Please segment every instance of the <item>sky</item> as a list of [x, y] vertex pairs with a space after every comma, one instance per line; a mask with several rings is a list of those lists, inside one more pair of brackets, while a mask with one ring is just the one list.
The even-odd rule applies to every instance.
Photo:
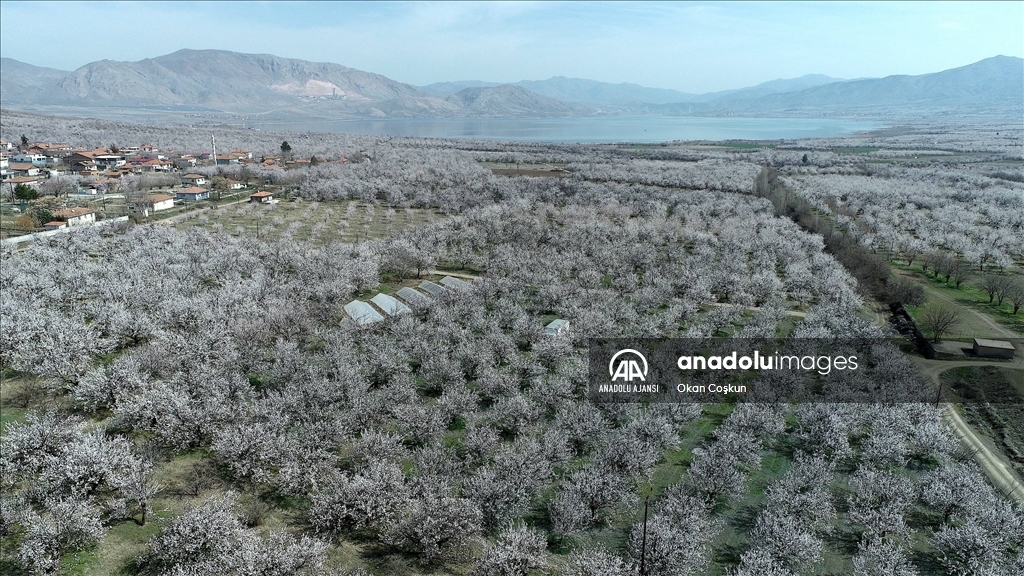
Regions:
[[39, 66], [71, 70], [95, 60], [142, 60], [184, 49], [219, 49], [337, 63], [416, 85], [459, 80], [510, 82], [562, 76], [631, 83], [697, 93], [744, 87], [770, 80], [816, 73], [841, 78], [879, 77], [894, 74], [923, 74], [961, 66], [995, 55], [1024, 57], [1024, 2], [876, 2], [675, 2], [671, 3], [563, 2], [485, 2], [481, 3], [353, 2], [124, 2], [0, 2], [0, 55]]

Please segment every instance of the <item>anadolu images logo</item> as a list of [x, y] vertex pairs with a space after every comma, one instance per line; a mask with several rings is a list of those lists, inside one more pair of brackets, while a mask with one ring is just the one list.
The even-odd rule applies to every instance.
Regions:
[[643, 382], [648, 372], [648, 364], [645, 356], [636, 350], [632, 349], [623, 349], [614, 354], [609, 363], [609, 374], [613, 382], [621, 379], [622, 381], [631, 382], [636, 378]]

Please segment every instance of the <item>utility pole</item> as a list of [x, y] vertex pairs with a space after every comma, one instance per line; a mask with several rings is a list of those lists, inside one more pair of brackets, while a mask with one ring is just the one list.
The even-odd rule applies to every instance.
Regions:
[[216, 146], [215, 135], [211, 135], [212, 145], [212, 156], [215, 167], [217, 164], [217, 159]]
[[646, 553], [647, 524], [648, 516], [648, 508], [650, 495], [649, 494], [645, 497], [644, 506], [644, 513], [641, 548], [641, 556], [639, 574], [641, 576], [646, 576], [646, 569], [645, 565]]

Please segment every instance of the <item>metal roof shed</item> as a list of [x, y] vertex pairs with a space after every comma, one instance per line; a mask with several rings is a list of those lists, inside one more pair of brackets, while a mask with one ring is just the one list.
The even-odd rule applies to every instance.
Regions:
[[376, 305], [388, 315], [393, 316], [404, 313], [410, 313], [411, 309], [405, 304], [390, 295], [379, 293], [372, 298], [371, 297], [371, 302]]
[[430, 302], [430, 298], [421, 292], [409, 287], [402, 287], [397, 291], [396, 295], [406, 302], [413, 305], [425, 305]]
[[1015, 349], [1012, 343], [1007, 341], [973, 338], [973, 351], [976, 356], [982, 357], [1011, 359], [1014, 357]]
[[367, 303], [359, 300], [354, 300], [344, 306], [345, 312], [358, 324], [363, 326], [384, 320], [384, 317]]
[[568, 331], [570, 321], [562, 319], [557, 319], [550, 322], [545, 328], [543, 333], [547, 336], [555, 336], [563, 334]]
[[450, 276], [446, 276], [439, 281], [446, 287], [448, 287], [463, 290], [467, 290], [471, 288], [471, 284], [463, 280], [459, 279]]
[[430, 281], [424, 280], [426, 281], [421, 282], [419, 286], [420, 289], [425, 291], [435, 297], [439, 296], [445, 292], [445, 288], [442, 286]]

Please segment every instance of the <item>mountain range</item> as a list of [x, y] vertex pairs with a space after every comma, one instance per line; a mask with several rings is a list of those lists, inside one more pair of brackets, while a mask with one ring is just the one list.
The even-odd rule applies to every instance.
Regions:
[[164, 56], [133, 62], [102, 60], [68, 71], [38, 67], [8, 58], [0, 58], [0, 105], [29, 110], [154, 110], [255, 116], [265, 119], [324, 119], [410, 117], [552, 117], [612, 114], [755, 115], [777, 114], [810, 115], [829, 114], [887, 115], [901, 111], [925, 114], [931, 111], [985, 112], [995, 110], [1013, 113], [1024, 107], [1024, 59], [999, 55], [962, 67], [931, 74], [848, 80], [815, 74], [767, 82], [747, 88], [702, 94], [693, 94], [626, 83], [618, 84], [558, 76], [545, 80], [527, 80], [506, 84], [477, 81], [444, 82], [419, 87], [337, 64], [217, 50], [182, 50]]

